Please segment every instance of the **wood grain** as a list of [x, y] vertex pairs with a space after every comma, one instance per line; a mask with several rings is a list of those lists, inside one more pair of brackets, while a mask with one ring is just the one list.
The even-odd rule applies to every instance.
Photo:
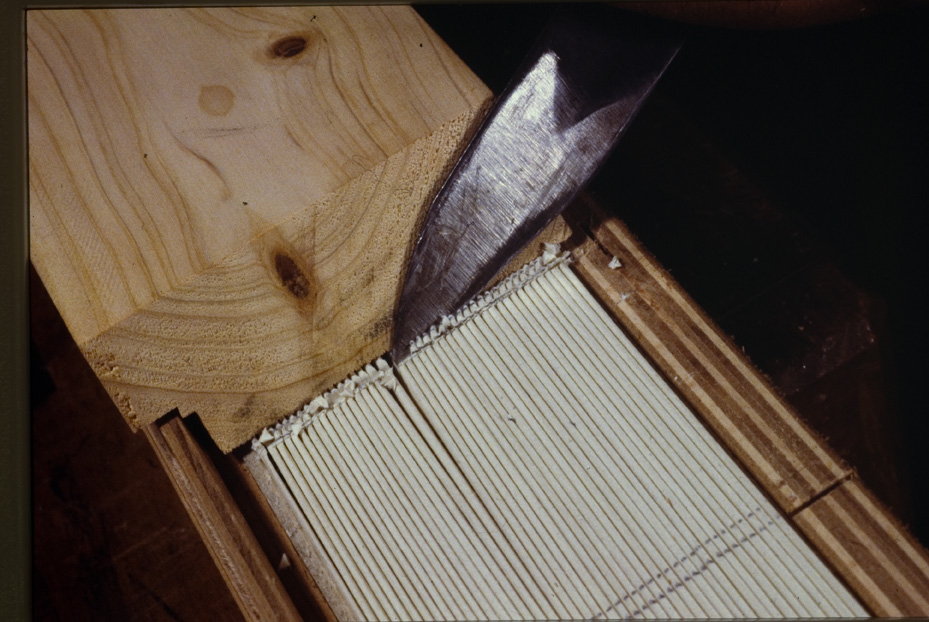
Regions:
[[837, 572], [853, 589], [874, 614], [883, 617], [929, 617], [929, 555], [895, 518], [856, 480], [849, 480], [794, 516], [795, 523], [824, 556], [829, 558]]
[[301, 618], [279, 580], [210, 459], [193, 438], [181, 418], [174, 416], [159, 424], [153, 424], [145, 428], [145, 432], [176, 489], [246, 619], [257, 621], [297, 621]]
[[73, 335], [123, 414], [138, 427], [177, 407], [184, 414], [198, 412], [221, 448], [227, 451], [388, 348], [393, 309], [405, 261], [423, 209], [489, 99], [489, 92], [409, 7], [282, 8], [31, 11], [27, 22], [32, 261]]

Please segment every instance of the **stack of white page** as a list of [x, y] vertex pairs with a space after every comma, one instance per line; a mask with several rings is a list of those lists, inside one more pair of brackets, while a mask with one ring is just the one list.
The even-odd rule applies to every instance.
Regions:
[[254, 444], [267, 460], [330, 576], [322, 583], [335, 585], [355, 616], [367, 619], [523, 619], [867, 616], [866, 611], [779, 513], [623, 333], [571, 271], [567, 258], [548, 255], [522, 270], [417, 343], [412, 356], [394, 369], [380, 361], [264, 435]]

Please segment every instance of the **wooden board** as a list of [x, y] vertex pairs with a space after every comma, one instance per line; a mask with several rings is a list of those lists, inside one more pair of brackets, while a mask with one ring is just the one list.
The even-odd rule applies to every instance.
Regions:
[[146, 425], [177, 406], [184, 415], [196, 410], [221, 448], [227, 451], [387, 349], [399, 280], [424, 208], [488, 101], [490, 92], [408, 7], [280, 8], [31, 11], [27, 20], [31, 259], [79, 346], [131, 425]]
[[856, 479], [850, 479], [823, 496], [795, 515], [794, 522], [822, 554], [831, 561], [838, 574], [843, 577], [874, 614], [883, 617], [929, 617], [929, 554], [864, 486]]
[[188, 511], [246, 619], [260, 621], [297, 621], [301, 618], [247, 525], [242, 515], [205, 452], [195, 441], [180, 418], [170, 418], [160, 425], [151, 425], [144, 428], [149, 440]]

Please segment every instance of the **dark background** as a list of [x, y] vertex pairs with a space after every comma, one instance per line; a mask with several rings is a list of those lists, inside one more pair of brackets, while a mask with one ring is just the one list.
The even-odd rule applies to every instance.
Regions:
[[[925, 254], [923, 215], [927, 202], [927, 43], [929, 12], [922, 8], [801, 30], [741, 31], [704, 27], [689, 27], [688, 42], [590, 190], [597, 200], [618, 214], [703, 308], [734, 339], [800, 413], [834, 447], [925, 544], [929, 544], [929, 519], [926, 444], [929, 433], [922, 398], [926, 336], [923, 301]], [[132, 434], [70, 339], [39, 280], [31, 274], [34, 537], [34, 614], [39, 620], [224, 620], [237, 618], [236, 607], [144, 437]], [[499, 93], [555, 6], [515, 5], [425, 5], [417, 9], [495, 93]]]
[[[924, 213], [929, 205], [928, 10], [919, 7], [799, 29], [738, 29], [691, 25], [685, 28], [686, 43], [645, 108], [591, 188], [603, 206], [613, 210], [708, 313], [734, 339], [817, 431], [821, 432], [924, 543], [929, 545], [929, 488], [926, 443], [929, 433], [923, 397], [926, 350]], [[499, 93], [537, 32], [557, 9], [557, 5], [419, 6], [422, 15], [495, 93]]]

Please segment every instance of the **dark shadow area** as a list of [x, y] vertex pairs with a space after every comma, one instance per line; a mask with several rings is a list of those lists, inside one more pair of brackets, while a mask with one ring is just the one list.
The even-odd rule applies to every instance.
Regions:
[[[929, 485], [925, 446], [929, 430], [920, 395], [927, 338], [921, 305], [926, 248], [922, 223], [929, 196], [926, 182], [929, 159], [926, 35], [929, 11], [919, 7], [855, 21], [795, 30], [747, 31], [691, 26], [688, 42], [591, 189], [602, 205], [612, 207], [692, 296], [744, 350], [810, 424], [824, 436], [925, 544], [929, 543]], [[417, 9], [494, 92], [498, 94], [554, 8], [550, 5], [426, 5]]]

